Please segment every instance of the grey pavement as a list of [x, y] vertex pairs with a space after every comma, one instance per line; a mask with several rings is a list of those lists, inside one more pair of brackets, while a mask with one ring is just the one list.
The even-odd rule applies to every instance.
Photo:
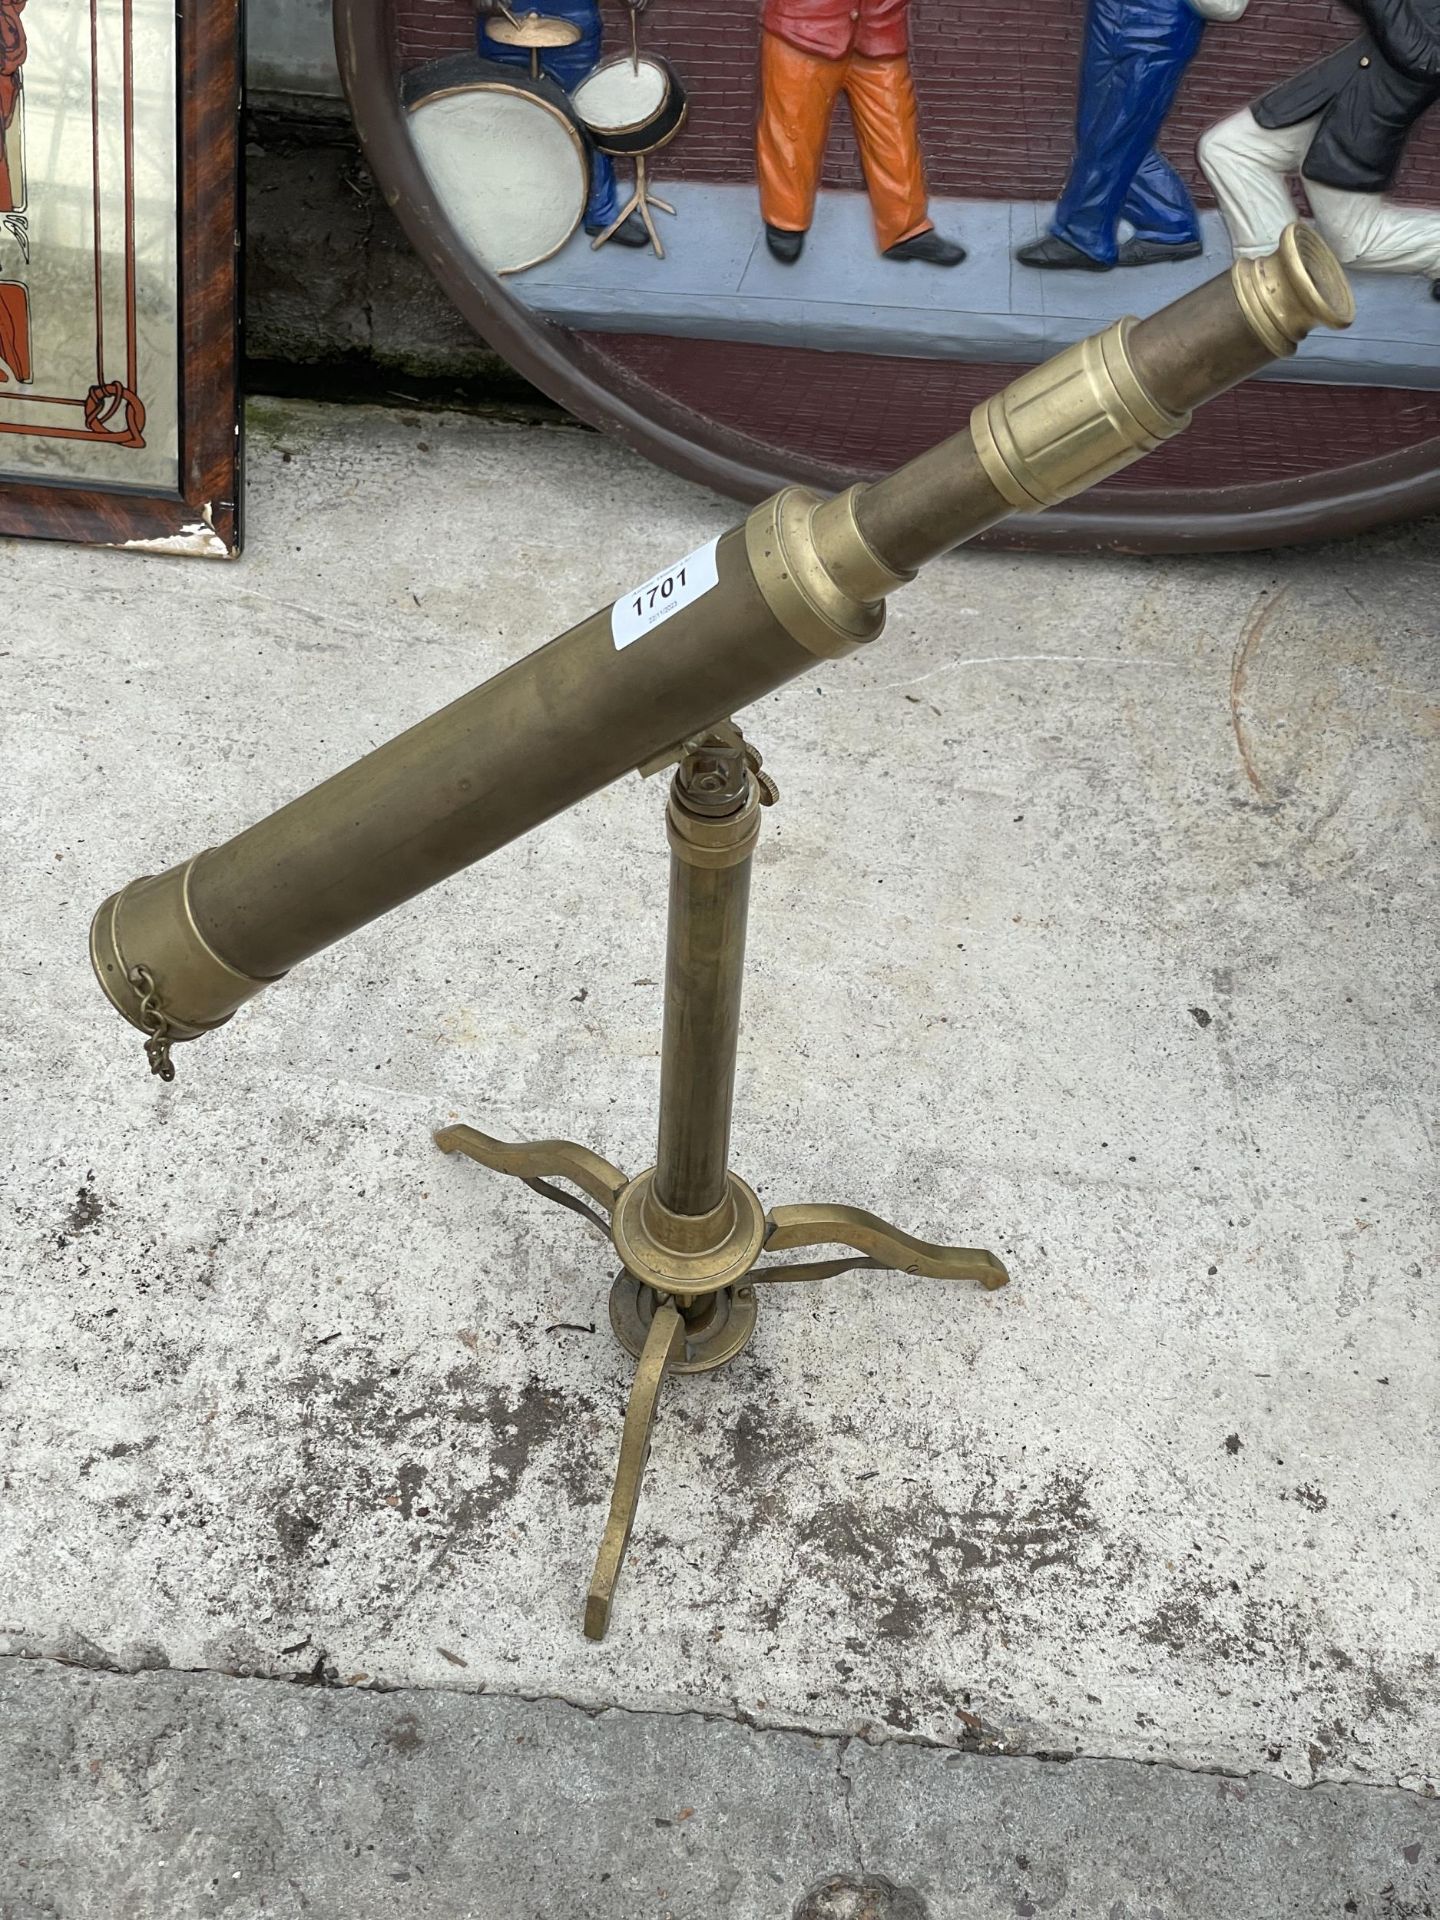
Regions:
[[[651, 164], [657, 190], [676, 207], [676, 218], [657, 215], [666, 257], [611, 246], [595, 251], [582, 231], [554, 258], [506, 283], [547, 318], [583, 329], [691, 336], [903, 356], [958, 357], [1000, 363], [1034, 363], [1093, 332], [1120, 312], [1151, 313], [1224, 269], [1232, 257], [1220, 216], [1204, 214], [1205, 254], [1191, 261], [1105, 274], [1047, 272], [1018, 265], [1015, 249], [1045, 232], [1050, 208], [1028, 202], [936, 199], [930, 210], [939, 230], [963, 241], [971, 255], [959, 268], [943, 269], [888, 261], [876, 248], [865, 194], [824, 192], [800, 262], [782, 266], [765, 249], [754, 187], [699, 184], [668, 176], [663, 153]], [[1354, 382], [1426, 389], [1440, 388], [1440, 309], [1421, 276], [1355, 275], [1358, 318], [1348, 333], [1312, 335], [1294, 358], [1269, 369], [1266, 378]]]
[[246, 9], [246, 65], [248, 86], [253, 93], [283, 93], [335, 98], [342, 92], [335, 55], [331, 0], [249, 0]]
[[815, 1893], [805, 1917], [1001, 1914], [1422, 1916], [1433, 1903], [1440, 1745], [1435, 1145], [1436, 545], [1427, 527], [1312, 552], [1166, 560], [956, 554], [897, 598], [882, 641], [785, 689], [745, 718], [783, 789], [758, 854], [735, 1160], [767, 1200], [848, 1199], [924, 1234], [996, 1246], [1016, 1278], [995, 1297], [869, 1274], [765, 1301], [754, 1347], [723, 1373], [669, 1383], [610, 1638], [596, 1648], [579, 1630], [631, 1370], [605, 1327], [606, 1249], [522, 1187], [436, 1154], [429, 1128], [459, 1116], [508, 1137], [568, 1133], [635, 1169], [652, 1148], [666, 872], [660, 787], [631, 779], [295, 971], [156, 1081], [88, 978], [85, 928], [104, 893], [231, 833], [722, 529], [736, 510], [590, 434], [438, 416], [261, 404], [252, 411], [251, 552], [234, 567], [0, 542], [0, 850], [6, 903], [0, 1045], [0, 1656], [8, 1657], [0, 1762], [4, 1918], [124, 1914], [235, 1912], [787, 1916], [829, 1877], [880, 1877], [911, 1893]]
[[0, 1804], [0, 1920], [300, 1920], [715, 1920], [716, 1915], [788, 1920], [1170, 1919], [1195, 1914], [1235, 1920], [1420, 1920], [1440, 1898], [1440, 1805], [1401, 1792], [1287, 1787], [1121, 1763], [1018, 1760], [752, 1729], [723, 1719], [581, 1710], [566, 1703], [429, 1691], [358, 1694], [193, 1674], [101, 1675], [0, 1661], [0, 1737], [12, 1766]]

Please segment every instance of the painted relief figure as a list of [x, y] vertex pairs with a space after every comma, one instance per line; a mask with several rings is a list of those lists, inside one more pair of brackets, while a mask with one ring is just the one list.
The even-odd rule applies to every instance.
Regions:
[[1440, 0], [1343, 0], [1366, 29], [1356, 40], [1281, 84], [1201, 138], [1199, 161], [1216, 194], [1238, 256], [1267, 253], [1296, 212], [1286, 177], [1299, 173], [1319, 228], [1344, 263], [1353, 268], [1426, 275], [1440, 300], [1440, 211], [1402, 206], [1385, 199], [1413, 128], [1440, 96]]
[[[536, 68], [571, 96], [601, 63], [604, 30], [599, 0], [525, 0], [525, 16], [557, 20], [575, 31], [567, 43], [534, 50], [522, 41], [507, 43], [486, 32], [488, 22], [506, 20], [516, 25], [515, 15], [504, 0], [475, 0], [478, 15], [477, 46], [481, 58], [533, 72]], [[590, 192], [584, 215], [584, 231], [592, 236], [606, 235], [609, 243], [638, 248], [650, 245], [650, 237], [638, 213], [631, 213], [616, 225], [621, 210], [613, 158], [596, 148], [591, 155]], [[633, 15], [642, 10], [647, 0], [625, 0]]]
[[23, 173], [16, 132], [21, 86], [21, 74], [26, 55], [26, 39], [20, 15], [26, 0], [0, 0], [0, 214], [15, 213], [24, 203]]
[[[1075, 154], [1047, 236], [1018, 250], [1018, 261], [1034, 268], [1100, 271], [1191, 258], [1203, 252], [1200, 225], [1190, 192], [1156, 145], [1160, 131], [1210, 20], [1239, 20], [1249, 0], [1088, 0], [1079, 88]], [[1118, 230], [1123, 219], [1133, 230], [1122, 244]]]
[[848, 100], [880, 248], [889, 259], [955, 266], [965, 259], [965, 248], [936, 232], [928, 214], [928, 195], [919, 136], [918, 110], [909, 61], [908, 0], [765, 0], [762, 22], [757, 162], [761, 209], [770, 253], [787, 265], [799, 259], [812, 218], [832, 115], [841, 92]]

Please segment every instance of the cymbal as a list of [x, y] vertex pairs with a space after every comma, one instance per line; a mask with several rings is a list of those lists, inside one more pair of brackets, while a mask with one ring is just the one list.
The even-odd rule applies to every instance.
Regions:
[[485, 21], [484, 36], [501, 44], [530, 49], [553, 49], [572, 45], [581, 38], [581, 28], [568, 20], [531, 11], [514, 18], [494, 15]]

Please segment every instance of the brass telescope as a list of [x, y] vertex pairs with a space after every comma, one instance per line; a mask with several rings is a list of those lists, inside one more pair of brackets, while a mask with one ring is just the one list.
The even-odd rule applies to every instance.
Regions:
[[[171, 1045], [209, 1031], [301, 961], [631, 771], [651, 772], [678, 761], [667, 810], [672, 869], [657, 1165], [632, 1179], [587, 1149], [562, 1141], [509, 1145], [464, 1126], [442, 1130], [437, 1143], [518, 1177], [590, 1217], [611, 1240], [623, 1266], [610, 1296], [613, 1328], [640, 1362], [626, 1420], [615, 1495], [586, 1612], [586, 1633], [603, 1635], [633, 1516], [664, 1373], [705, 1370], [735, 1357], [754, 1329], [756, 1282], [823, 1278], [859, 1265], [1002, 1286], [1009, 1276], [991, 1253], [922, 1243], [854, 1207], [764, 1207], [727, 1164], [751, 858], [772, 785], [731, 716], [804, 671], [872, 642], [884, 627], [886, 598], [931, 559], [1016, 512], [1046, 507], [1080, 493], [1184, 431], [1194, 408], [1294, 350], [1316, 326], [1348, 327], [1355, 307], [1341, 266], [1313, 230], [1294, 225], [1272, 256], [1242, 262], [1146, 320], [1124, 319], [1022, 376], [975, 409], [968, 427], [884, 479], [826, 499], [801, 486], [782, 489], [737, 527], [221, 846], [123, 889], [102, 904], [91, 928], [91, 962], [112, 1005], [145, 1035], [152, 1071], [172, 1078]], [[843, 1245], [847, 1258], [765, 1266], [765, 1254], [816, 1245]], [[548, 1183], [558, 1177], [583, 1190], [594, 1207]]]

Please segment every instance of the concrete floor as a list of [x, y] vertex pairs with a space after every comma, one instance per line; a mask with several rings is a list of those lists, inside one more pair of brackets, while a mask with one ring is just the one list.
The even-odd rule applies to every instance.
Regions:
[[1433, 528], [1317, 552], [1176, 561], [956, 555], [896, 600], [887, 636], [746, 716], [782, 788], [758, 862], [735, 1162], [769, 1200], [850, 1199], [925, 1234], [994, 1245], [1016, 1276], [998, 1296], [870, 1274], [764, 1299], [755, 1346], [728, 1371], [669, 1385], [610, 1639], [597, 1649], [578, 1631], [629, 1375], [605, 1325], [606, 1249], [523, 1187], [435, 1153], [428, 1128], [458, 1115], [508, 1137], [568, 1133], [635, 1170], [650, 1158], [666, 870], [660, 784], [628, 781], [296, 971], [156, 1081], [87, 975], [85, 927], [105, 892], [226, 836], [719, 530], [735, 510], [589, 435], [456, 419], [258, 405], [252, 426], [250, 556], [233, 568], [3, 542], [4, 946], [0, 1364], [1, 1915], [387, 1914], [853, 1916], [1423, 1916], [1440, 1900], [1434, 950], [1438, 570]]

